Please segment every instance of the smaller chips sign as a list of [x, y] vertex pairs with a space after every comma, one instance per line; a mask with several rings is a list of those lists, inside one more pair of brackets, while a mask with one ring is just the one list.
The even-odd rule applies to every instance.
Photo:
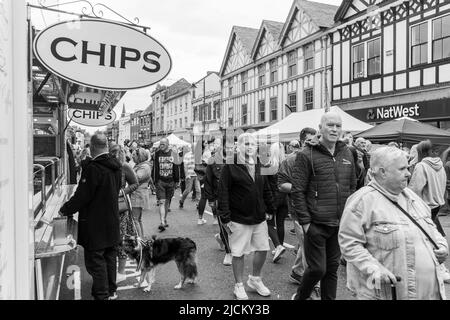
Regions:
[[92, 127], [100, 127], [105, 126], [115, 121], [116, 117], [116, 112], [112, 111], [108, 113], [103, 113], [99, 111], [95, 110], [88, 110], [72, 109], [68, 109], [68, 115], [69, 119], [81, 125]]

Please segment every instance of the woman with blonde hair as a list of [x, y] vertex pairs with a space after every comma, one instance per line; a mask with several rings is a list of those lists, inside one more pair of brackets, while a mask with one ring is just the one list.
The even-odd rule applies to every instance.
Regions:
[[138, 148], [132, 152], [132, 159], [135, 164], [133, 169], [137, 177], [138, 183], [139, 185], [137, 189], [130, 197], [132, 206], [132, 212], [134, 220], [138, 222], [137, 227], [139, 236], [143, 237], [144, 233], [143, 225], [142, 220], [142, 210], [150, 210], [150, 196], [148, 190], [148, 184], [151, 178], [151, 166], [148, 160], [148, 155], [145, 149], [141, 148]]
[[[122, 170], [121, 187], [126, 195], [131, 195], [138, 187], [138, 183], [137, 178], [133, 170], [130, 165], [126, 163], [125, 154], [125, 149], [120, 145], [116, 144], [111, 146], [110, 145], [109, 154], [118, 159], [122, 166]], [[131, 216], [131, 212], [126, 211], [119, 213], [120, 223], [120, 231], [121, 239], [125, 234], [132, 235], [136, 235], [136, 233]], [[116, 278], [116, 282], [120, 282], [126, 279], [125, 269], [127, 257], [127, 255], [121, 245], [118, 248], [118, 273]]]
[[273, 198], [275, 202], [276, 212], [274, 216], [268, 218], [268, 230], [269, 236], [275, 248], [273, 252], [273, 262], [275, 263], [279, 260], [286, 249], [283, 245], [285, 233], [284, 226], [284, 222], [288, 214], [287, 198], [286, 193], [279, 192], [278, 185], [278, 171], [282, 161], [286, 158], [284, 145], [278, 142], [272, 144], [270, 147], [269, 160], [262, 174], [267, 174], [273, 195]]

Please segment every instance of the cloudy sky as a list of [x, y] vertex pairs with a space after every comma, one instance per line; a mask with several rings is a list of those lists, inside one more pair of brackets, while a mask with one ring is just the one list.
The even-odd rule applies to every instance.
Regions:
[[[294, 0], [150, 0], [102, 0], [101, 2], [131, 20], [135, 17], [139, 18], [140, 24], [151, 27], [149, 34], [165, 46], [172, 58], [173, 66], [170, 75], [160, 84], [170, 84], [183, 77], [190, 82], [194, 82], [202, 78], [209, 71], [219, 71], [225, 52], [231, 30], [234, 25], [259, 28], [263, 19], [285, 22]], [[116, 112], [121, 113], [122, 103], [126, 105], [127, 112], [144, 109], [150, 104], [150, 95], [154, 87], [127, 92], [116, 108]], [[63, 21], [73, 17], [65, 15], [59, 15], [39, 10], [33, 10], [32, 20], [34, 24], [40, 27], [51, 24], [59, 20]], [[63, 10], [79, 13], [85, 4], [81, 1], [79, 4], [59, 6]], [[315, 0], [320, 2], [339, 6], [342, 0]], [[45, 5], [61, 4], [70, 0], [46, 0]], [[105, 9], [105, 18], [121, 19], [107, 14]], [[37, 5], [38, 0], [27, 0]], [[97, 4], [95, 0], [91, 4]]]

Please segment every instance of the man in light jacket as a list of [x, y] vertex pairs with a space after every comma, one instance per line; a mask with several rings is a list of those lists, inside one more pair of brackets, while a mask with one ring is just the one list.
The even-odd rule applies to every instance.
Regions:
[[[443, 270], [440, 265], [448, 255], [448, 245], [446, 240], [438, 231], [430, 216], [430, 209], [424, 201], [406, 186], [410, 176], [407, 158], [403, 151], [392, 147], [382, 147], [372, 153], [370, 164], [374, 179], [370, 183], [353, 194], [347, 201], [340, 224], [339, 241], [342, 254], [347, 262], [347, 285], [356, 295], [358, 299], [391, 299], [391, 282], [395, 285], [398, 299], [445, 299], [445, 291], [443, 279]], [[425, 231], [439, 247], [435, 249], [427, 237], [397, 205], [404, 209]], [[398, 282], [396, 277], [400, 277]]]

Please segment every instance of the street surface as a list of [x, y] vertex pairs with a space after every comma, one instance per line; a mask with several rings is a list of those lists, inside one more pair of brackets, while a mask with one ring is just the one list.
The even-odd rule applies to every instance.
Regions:
[[[152, 209], [143, 213], [143, 221], [146, 236], [156, 235], [160, 237], [188, 237], [196, 242], [199, 277], [195, 285], [186, 284], [183, 289], [177, 291], [174, 287], [179, 281], [179, 274], [174, 262], [170, 262], [157, 268], [156, 280], [150, 293], [143, 292], [143, 288], [137, 288], [133, 286], [137, 281], [139, 275], [136, 271], [136, 266], [134, 262], [128, 261], [126, 269], [127, 279], [119, 283], [118, 294], [120, 300], [234, 300], [233, 290], [234, 286], [232, 267], [222, 265], [224, 251], [220, 251], [214, 236], [218, 231], [218, 226], [213, 224], [213, 216], [209, 213], [205, 213], [204, 217], [208, 222], [203, 225], [197, 225], [196, 205], [189, 196], [184, 203], [184, 209], [178, 209], [180, 193], [178, 188], [172, 201], [171, 210], [168, 216], [169, 227], [164, 232], [160, 233], [157, 228], [159, 224], [159, 212], [156, 206], [156, 198], [152, 196]], [[295, 257], [293, 249], [287, 249], [283, 256], [275, 265], [272, 261], [272, 254], [268, 253], [267, 260], [263, 270], [263, 281], [272, 293], [269, 298], [261, 297], [246, 286], [248, 297], [252, 300], [263, 300], [270, 299], [289, 300], [298, 287], [288, 279]], [[84, 267], [83, 248], [79, 247], [76, 253], [67, 257], [64, 268], [66, 285], [61, 284], [60, 300], [70, 300], [77, 299], [90, 300], [91, 278]], [[345, 268], [340, 266], [338, 274], [338, 280], [337, 299], [342, 300], [354, 299], [345, 284], [346, 279]], [[285, 243], [295, 246], [297, 238], [288, 232], [294, 226], [292, 221], [286, 220], [285, 226], [286, 232]], [[446, 232], [448, 242], [450, 239], [450, 216], [440, 216], [441, 222]], [[251, 272], [251, 256], [247, 256], [245, 266], [245, 280]], [[73, 273], [72, 265], [78, 265], [81, 271]], [[450, 298], [450, 285], [446, 285], [447, 298]], [[206, 211], [212, 212], [207, 204]], [[447, 259], [446, 265], [450, 268], [450, 263]]]

